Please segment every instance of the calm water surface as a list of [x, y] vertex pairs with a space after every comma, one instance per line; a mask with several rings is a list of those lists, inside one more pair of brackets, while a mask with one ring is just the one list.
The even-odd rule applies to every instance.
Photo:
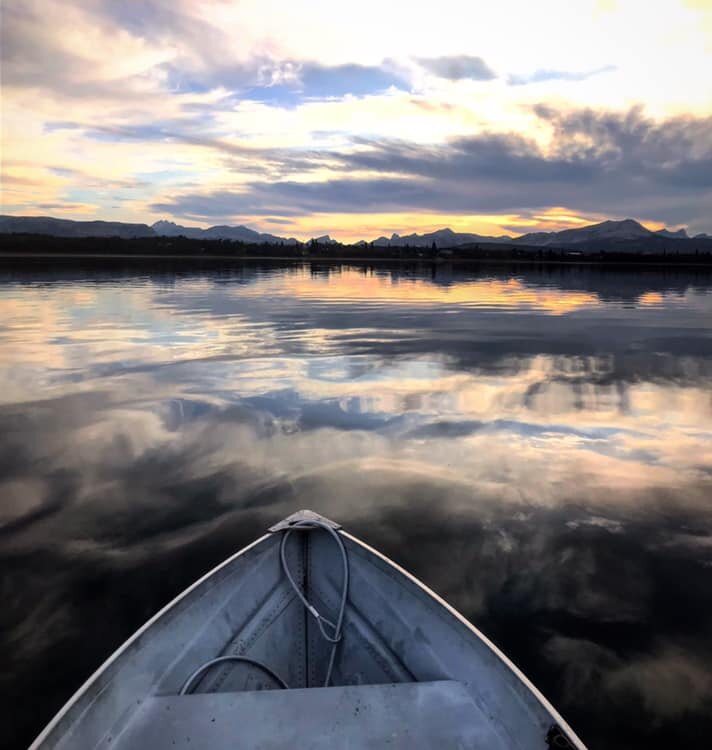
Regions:
[[23, 747], [103, 659], [164, 603], [212, 566], [294, 510], [306, 506], [331, 516], [422, 578], [499, 644], [557, 706], [591, 748], [693, 747], [712, 731], [712, 277], [685, 272], [608, 272], [571, 268], [468, 272], [426, 268], [379, 269], [304, 265], [187, 272], [0, 271], [0, 622], [2, 731], [12, 747]]

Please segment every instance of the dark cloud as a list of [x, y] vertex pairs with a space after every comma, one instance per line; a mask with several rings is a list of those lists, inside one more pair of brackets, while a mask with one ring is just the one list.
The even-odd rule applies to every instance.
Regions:
[[[429, 206], [435, 199], [435, 189], [430, 190], [414, 179], [382, 179], [376, 178], [371, 180], [341, 179], [307, 183], [292, 181], [253, 183], [244, 193], [226, 190], [182, 196], [169, 201], [154, 203], [150, 209], [157, 211], [166, 211], [178, 216], [228, 217], [237, 214], [296, 216], [314, 212], [349, 212], [402, 210], [406, 206]], [[446, 205], [447, 195], [439, 203]]]
[[431, 179], [465, 181], [489, 179], [511, 179], [527, 182], [564, 182], [590, 179], [595, 166], [578, 154], [543, 154], [535, 142], [522, 136], [510, 134], [485, 134], [454, 138], [442, 146], [425, 146], [397, 141], [363, 141], [367, 147], [342, 158], [353, 168], [421, 177]]
[[596, 181], [608, 182], [612, 178], [634, 178], [646, 188], [646, 183], [674, 182], [676, 186], [692, 189], [712, 187], [712, 117], [680, 117], [658, 122], [644, 116], [640, 109], [635, 108], [626, 113], [587, 110], [566, 111], [540, 106], [535, 109], [537, 116], [551, 125], [553, 132], [551, 149], [546, 153], [532, 140], [513, 134], [487, 134], [454, 138], [444, 146], [428, 147], [396, 141], [364, 141], [364, 149], [345, 158], [350, 165], [371, 170], [432, 178], [474, 181], [482, 178], [541, 183], [573, 183], [584, 186]]
[[265, 223], [281, 225], [291, 225], [292, 221], [288, 219], [277, 218], [273, 217], [266, 217], [261, 220]]
[[454, 55], [431, 58], [417, 58], [417, 62], [428, 71], [439, 77], [451, 80], [460, 80], [467, 79], [484, 81], [495, 79], [496, 75], [481, 57], [462, 55]]
[[[712, 118], [679, 117], [657, 122], [635, 108], [626, 113], [600, 112], [592, 110], [563, 111], [539, 105], [534, 112], [553, 129], [552, 146], [545, 152], [532, 140], [519, 135], [490, 133], [455, 138], [443, 145], [432, 146], [392, 140], [353, 140], [353, 151], [315, 154], [294, 153], [303, 169], [327, 161], [345, 174], [326, 181], [305, 183], [281, 180], [253, 183], [243, 193], [223, 190], [201, 195], [186, 195], [162, 202], [154, 207], [181, 215], [225, 216], [254, 213], [278, 216], [309, 212], [422, 211], [467, 213], [539, 210], [557, 204], [579, 211], [644, 217], [653, 215], [671, 223], [696, 223], [704, 230], [712, 199]], [[282, 170], [288, 169], [292, 155], [286, 151], [272, 157]], [[353, 171], [369, 171], [377, 175], [361, 178], [352, 176]]]
[[513, 74], [508, 77], [507, 82], [511, 85], [525, 85], [556, 80], [577, 82], [585, 80], [593, 76], [617, 70], [616, 66], [608, 65], [593, 70], [578, 72], [555, 70], [541, 69], [529, 74]]

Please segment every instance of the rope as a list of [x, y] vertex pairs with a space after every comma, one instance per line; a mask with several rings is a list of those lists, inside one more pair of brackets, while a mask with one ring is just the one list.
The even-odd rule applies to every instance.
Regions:
[[[321, 634], [325, 641], [331, 644], [331, 652], [324, 682], [324, 687], [329, 687], [336, 657], [336, 648], [341, 640], [341, 633], [344, 622], [344, 613], [346, 609], [346, 600], [349, 590], [349, 562], [341, 536], [330, 526], [322, 521], [313, 520], [303, 520], [292, 523], [282, 536], [282, 540], [279, 549], [279, 556], [282, 563], [282, 569], [295, 593], [315, 620]], [[287, 540], [293, 531], [312, 531], [316, 529], [322, 529], [330, 534], [338, 546], [344, 571], [338, 615], [335, 623], [322, 615], [310, 601], [304, 595], [294, 579], [287, 563]], [[325, 623], [333, 631], [330, 636], [324, 628]]]
[[286, 682], [269, 667], [261, 662], [252, 658], [238, 655], [227, 655], [215, 658], [205, 663], [193, 672], [184, 683], [178, 695], [183, 695], [190, 694], [194, 682], [205, 672], [214, 665], [228, 661], [236, 661], [245, 662], [257, 667], [274, 679], [284, 690], [289, 688]]
[[[290, 585], [306, 609], [315, 619], [321, 635], [331, 646], [331, 650], [324, 683], [324, 687], [328, 687], [331, 681], [337, 647], [342, 638], [342, 632], [349, 582], [349, 567], [347, 553], [341, 536], [330, 525], [318, 520], [302, 520], [293, 522], [283, 534], [280, 543], [280, 556], [281, 566]], [[341, 598], [336, 623], [321, 614], [308, 600], [294, 579], [287, 563], [286, 554], [286, 546], [289, 536], [295, 531], [311, 531], [317, 529], [322, 529], [328, 532], [336, 542], [340, 552], [343, 566], [343, 578]], [[184, 683], [178, 695], [190, 694], [191, 689], [199, 678], [214, 665], [229, 661], [236, 661], [248, 663], [260, 669], [278, 683], [282, 689], [289, 689], [287, 683], [268, 666], [257, 660], [241, 655], [225, 655], [206, 662], [193, 672]], [[331, 634], [326, 631], [325, 625], [331, 630]]]
[[[348, 591], [349, 577], [349, 568], [346, 550], [341, 537], [330, 525], [318, 520], [301, 520], [292, 523], [282, 536], [280, 547], [280, 557], [282, 568], [292, 588], [307, 610], [315, 618], [322, 637], [332, 645], [330, 656], [325, 678], [324, 687], [328, 687], [330, 683], [338, 644], [342, 637], [342, 629]], [[298, 530], [310, 531], [316, 529], [322, 529], [328, 532], [336, 542], [341, 554], [343, 569], [343, 583], [338, 615], [335, 623], [325, 617], [311, 604], [295, 581], [288, 566], [286, 558], [286, 547], [287, 541], [292, 532]], [[331, 635], [325, 631], [325, 625], [331, 629]]]

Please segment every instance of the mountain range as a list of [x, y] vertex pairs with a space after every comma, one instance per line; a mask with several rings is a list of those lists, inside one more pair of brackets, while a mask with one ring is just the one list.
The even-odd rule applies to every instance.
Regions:
[[620, 221], [613, 221], [609, 220], [598, 224], [555, 232], [545, 232], [529, 233], [515, 239], [515, 243], [532, 246], [557, 246], [604, 241], [609, 240], [614, 241], [647, 239], [653, 237], [672, 239], [690, 239], [685, 229], [681, 229], [674, 231], [663, 229], [655, 231], [648, 229], [638, 222], [632, 219], [627, 219]]
[[170, 221], [161, 220], [154, 223], [150, 228], [154, 234], [161, 236], [182, 236], [192, 239], [221, 239], [244, 242], [250, 244], [288, 244], [293, 245], [298, 244], [298, 240], [294, 238], [282, 238], [266, 233], [261, 233], [244, 226], [215, 225], [207, 229], [182, 226]]
[[[547, 248], [573, 247], [579, 249], [605, 249], [625, 245], [626, 250], [662, 249], [667, 241], [704, 240], [712, 239], [709, 234], [699, 234], [691, 239], [685, 229], [672, 230], [668, 229], [650, 230], [632, 218], [619, 221], [608, 220], [598, 224], [552, 232], [536, 232], [513, 237], [505, 235], [491, 236], [468, 233], [459, 233], [447, 228], [423, 234], [380, 236], [371, 243], [376, 247], [430, 247], [434, 244], [439, 249], [481, 244], [500, 244]], [[273, 244], [296, 245], [300, 240], [261, 233], [244, 226], [217, 225], [206, 229], [183, 226], [170, 221], [157, 221], [153, 225], [97, 221], [77, 221], [47, 217], [33, 217], [2, 215], [0, 219], [0, 233], [23, 233], [42, 234], [60, 237], [115, 237], [126, 238], [149, 237], [183, 237], [195, 239], [239, 241], [248, 244]], [[318, 244], [329, 245], [338, 244], [328, 234], [311, 240]], [[369, 243], [362, 240], [353, 244], [362, 246]]]
[[374, 246], [392, 246], [401, 247], [405, 246], [418, 247], [431, 246], [434, 241], [437, 247], [455, 247], [466, 244], [477, 243], [512, 243], [514, 238], [504, 235], [496, 237], [467, 233], [458, 233], [448, 228], [420, 235], [414, 233], [403, 236], [394, 233], [390, 238], [382, 236], [373, 241]]
[[608, 220], [598, 224], [558, 231], [529, 233], [519, 236], [488, 236], [465, 233], [457, 233], [448, 228], [421, 235], [415, 234], [404, 236], [393, 234], [390, 238], [380, 237], [373, 242], [374, 246], [431, 246], [433, 242], [438, 247], [455, 247], [479, 243], [486, 244], [495, 244], [520, 245], [532, 247], [560, 247], [609, 241], [613, 243], [624, 241], [651, 239], [709, 239], [711, 235], [701, 234], [691, 238], [684, 229], [674, 230], [664, 229], [651, 231], [633, 219], [626, 219], [621, 221]]
[[0, 215], [0, 233], [23, 233], [38, 234], [69, 238], [90, 237], [113, 237], [130, 238], [155, 236], [155, 232], [148, 225], [119, 222], [93, 221], [78, 221], [45, 217], [35, 217]]

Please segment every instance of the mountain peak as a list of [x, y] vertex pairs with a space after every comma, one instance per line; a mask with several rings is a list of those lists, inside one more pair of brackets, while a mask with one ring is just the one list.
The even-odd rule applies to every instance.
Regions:
[[220, 225], [212, 226], [206, 229], [179, 225], [174, 222], [165, 220], [159, 220], [152, 225], [153, 231], [160, 235], [172, 237], [182, 236], [191, 239], [227, 240], [259, 244], [263, 243], [272, 244], [297, 244], [294, 238], [287, 239], [266, 233], [261, 233], [243, 225], [234, 226], [228, 225]]
[[337, 241], [333, 239], [327, 234], [314, 239], [315, 244], [337, 244]]
[[677, 230], [671, 230], [667, 228], [663, 228], [655, 232], [657, 235], [669, 238], [686, 239], [690, 237], [684, 227]]
[[655, 234], [634, 219], [627, 218], [622, 220], [607, 220], [596, 224], [553, 232], [541, 232], [526, 234], [516, 240], [519, 244], [528, 244], [537, 246], [564, 245], [601, 241], [637, 240], [651, 237]]
[[621, 220], [607, 220], [598, 224], [582, 227], [579, 229], [593, 229], [598, 228], [608, 230], [641, 230], [646, 233], [650, 231], [645, 228], [641, 223], [634, 219], [628, 218]]
[[512, 238], [508, 236], [491, 237], [468, 233], [457, 232], [448, 227], [421, 234], [415, 233], [403, 235], [394, 232], [389, 239], [383, 235], [372, 242], [377, 246], [392, 246], [429, 247], [434, 243], [439, 247], [455, 247], [467, 244], [474, 244], [482, 242], [491, 243], [497, 243], [512, 242]]

